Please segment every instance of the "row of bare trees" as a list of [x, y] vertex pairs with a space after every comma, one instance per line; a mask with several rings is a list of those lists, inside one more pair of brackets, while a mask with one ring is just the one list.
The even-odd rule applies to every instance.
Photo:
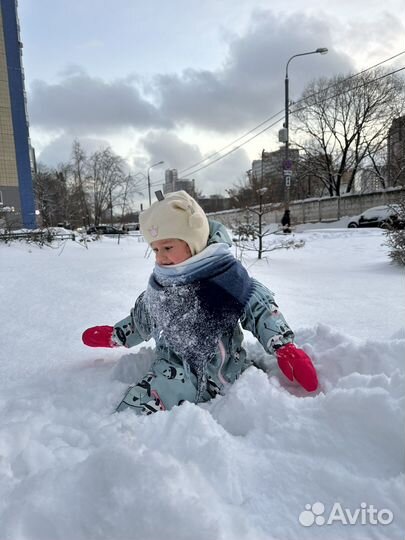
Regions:
[[394, 120], [404, 114], [405, 87], [403, 78], [397, 74], [390, 74], [381, 68], [377, 68], [352, 77], [337, 76], [331, 79], [320, 79], [311, 83], [306, 89], [300, 102], [291, 112], [296, 117], [293, 142], [300, 151], [302, 161], [309, 164], [308, 173], [318, 178], [331, 196], [340, 195], [343, 183], [345, 192], [352, 192], [356, 175], [366, 169], [374, 173], [383, 188], [387, 186], [388, 158], [388, 142], [389, 130]]
[[125, 161], [108, 147], [87, 155], [78, 141], [74, 141], [70, 162], [60, 165], [55, 169], [50, 169], [40, 164], [34, 179], [34, 188], [43, 226], [53, 226], [59, 223], [69, 223], [74, 226], [98, 224], [104, 221], [112, 222], [117, 219], [117, 213], [121, 221], [130, 210], [134, 196], [140, 193], [142, 182], [139, 177], [129, 174]]
[[[328, 195], [337, 196], [354, 190], [356, 178], [357, 189], [363, 189], [360, 179], [366, 180], [376, 189], [405, 183], [405, 134], [395, 144], [392, 139], [394, 127], [405, 132], [405, 79], [398, 73], [390, 73], [379, 67], [354, 76], [339, 75], [329, 79], [323, 78], [310, 83], [297, 103], [290, 105], [290, 144], [299, 150], [300, 157], [293, 165], [293, 183], [290, 197], [299, 198]], [[257, 197], [254, 192], [257, 188], [268, 187], [267, 200], [278, 201], [283, 199], [282, 161], [277, 172], [264, 174], [262, 178], [249, 177], [229, 191], [230, 195], [251, 205]]]

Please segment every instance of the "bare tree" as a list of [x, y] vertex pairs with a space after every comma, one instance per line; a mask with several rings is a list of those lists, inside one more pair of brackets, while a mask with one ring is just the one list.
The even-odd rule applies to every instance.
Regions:
[[[361, 193], [367, 193], [371, 191], [376, 191], [390, 187], [400, 186], [405, 184], [405, 146], [403, 140], [400, 141], [401, 145], [394, 152], [390, 145], [389, 138], [381, 141], [381, 144], [377, 147], [373, 153], [369, 155], [363, 160], [358, 169], [359, 174], [358, 182], [356, 178], [356, 192]], [[402, 118], [405, 125], [405, 117]]]
[[[260, 199], [265, 203], [269, 203], [272, 199], [272, 182], [268, 175], [265, 174], [261, 175], [253, 174], [248, 170], [248, 174], [241, 176], [236, 184], [234, 184], [232, 188], [225, 190], [228, 195], [231, 199], [231, 205], [235, 208], [244, 208], [260, 204]], [[263, 194], [259, 196], [259, 191], [264, 188], [267, 189], [261, 193]]]
[[312, 82], [304, 92], [303, 99], [296, 110], [291, 112], [297, 118], [294, 144], [299, 147], [308, 165], [308, 172], [323, 184], [331, 196], [340, 195], [344, 184], [346, 193], [352, 191], [355, 177], [362, 163], [371, 159], [381, 148], [393, 119], [401, 114], [404, 106], [404, 81], [396, 74], [388, 74], [380, 68], [363, 73], [356, 77], [348, 78], [340, 75], [330, 79], [322, 79]]
[[66, 214], [68, 196], [65, 178], [62, 172], [55, 169], [50, 169], [39, 162], [33, 181], [34, 192], [42, 220], [42, 226], [47, 227], [54, 226], [58, 223], [68, 221]]
[[103, 150], [97, 151], [90, 156], [88, 166], [88, 175], [86, 179], [93, 203], [94, 218], [94, 222], [97, 226], [105, 214], [109, 210], [111, 222], [113, 219], [113, 206], [122, 191], [126, 177], [123, 164], [123, 159], [115, 154], [108, 146]]
[[141, 179], [135, 175], [128, 174], [125, 177], [121, 186], [121, 192], [119, 197], [117, 201], [117, 205], [121, 208], [121, 223], [123, 223], [123, 219], [127, 212], [131, 202], [134, 196], [142, 193], [141, 187], [143, 183]]
[[251, 179], [247, 176], [242, 176], [233, 186], [233, 187], [225, 190], [227, 194], [231, 200], [231, 206], [234, 208], [238, 208], [245, 207], [253, 203], [253, 194], [252, 183]]
[[266, 228], [266, 224], [263, 216], [269, 211], [270, 206], [263, 202], [268, 190], [267, 186], [256, 190], [253, 197], [258, 199], [258, 205], [245, 206], [246, 212], [242, 219], [237, 220], [232, 227], [233, 231], [238, 237], [235, 241], [236, 245], [240, 248], [241, 252], [246, 251], [255, 251], [258, 255], [258, 259], [262, 259], [263, 253], [270, 250], [263, 243], [265, 237], [273, 233]]
[[72, 154], [70, 164], [72, 175], [72, 195], [76, 200], [77, 204], [76, 206], [85, 225], [90, 226], [92, 220], [91, 217], [90, 207], [87, 194], [86, 178], [88, 166], [87, 157], [78, 140], [74, 140], [72, 148]]
[[141, 179], [128, 173], [127, 167], [123, 159], [112, 151], [109, 147], [99, 150], [88, 156], [83, 149], [78, 141], [73, 141], [71, 160], [52, 170], [41, 164], [34, 182], [35, 193], [44, 226], [55, 225], [59, 222], [70, 223], [75, 226], [97, 224], [104, 220], [114, 221], [114, 209], [118, 210], [119, 219], [132, 210], [131, 206], [135, 196], [140, 193]]

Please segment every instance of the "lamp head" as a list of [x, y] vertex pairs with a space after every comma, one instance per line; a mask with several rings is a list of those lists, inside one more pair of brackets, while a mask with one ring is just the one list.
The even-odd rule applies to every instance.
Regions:
[[326, 48], [317, 48], [315, 52], [318, 53], [322, 54], [323, 55], [328, 53], [328, 49]]

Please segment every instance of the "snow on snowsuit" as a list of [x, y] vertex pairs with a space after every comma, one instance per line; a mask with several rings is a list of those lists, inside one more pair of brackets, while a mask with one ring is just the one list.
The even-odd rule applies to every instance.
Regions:
[[[139, 296], [129, 316], [114, 325], [114, 342], [129, 348], [153, 337], [156, 342], [155, 359], [150, 370], [140, 382], [129, 387], [116, 411], [121, 411], [129, 407], [139, 414], [150, 414], [159, 410], [168, 410], [184, 401], [199, 402], [207, 401], [226, 390], [252, 363], [242, 345], [243, 335], [241, 327], [252, 332], [268, 353], [273, 354], [276, 349], [293, 341], [294, 335], [279, 310], [272, 292], [255, 279], [247, 277], [246, 270], [230, 255], [228, 246], [233, 245], [224, 226], [218, 222], [210, 221], [210, 234], [206, 250], [229, 251], [223, 255], [229, 263], [227, 267], [234, 269], [223, 274], [225, 279], [221, 282], [219, 269], [210, 267], [210, 288], [214, 282], [216, 297], [222, 300], [209, 304], [208, 311], [216, 310], [219, 304], [221, 310], [216, 315], [215, 323], [217, 335], [210, 326], [210, 318], [204, 316], [203, 310], [191, 310], [190, 297], [196, 302], [207, 299], [199, 290], [199, 297], [192, 297], [193, 289], [183, 282], [172, 284], [165, 289], [170, 294], [161, 296], [161, 288], [152, 275], [148, 289]], [[234, 291], [239, 309], [235, 307], [234, 298], [226, 304], [227, 290], [236, 283]], [[171, 316], [165, 316], [165, 304], [158, 299], [167, 298]], [[178, 303], [179, 296], [182, 303], [187, 298], [188, 304]], [[160, 301], [156, 305], [151, 299], [156, 298]]]

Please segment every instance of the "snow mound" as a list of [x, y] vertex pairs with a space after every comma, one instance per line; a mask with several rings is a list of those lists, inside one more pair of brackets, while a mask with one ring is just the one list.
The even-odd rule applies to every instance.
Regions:
[[154, 349], [147, 347], [143, 347], [135, 353], [129, 353], [122, 356], [117, 363], [112, 372], [113, 379], [129, 384], [131, 384], [141, 379], [149, 370], [154, 358]]
[[[320, 375], [320, 389], [315, 395], [308, 395], [280, 374], [272, 357], [248, 343], [248, 354], [266, 365], [268, 373], [251, 366], [229, 389], [227, 394], [201, 406], [187, 403], [172, 410], [147, 417], [137, 417], [130, 411], [112, 414], [128, 384], [135, 382], [148, 370], [153, 357], [151, 349], [144, 348], [135, 353], [123, 355], [116, 364], [98, 361], [66, 369], [64, 378], [51, 371], [9, 399], [0, 399], [0, 415], [4, 419], [0, 439], [0, 538], [40, 540], [130, 539], [182, 539], [261, 540], [402, 538], [404, 530], [403, 506], [404, 498], [403, 452], [404, 444], [404, 359], [405, 341], [401, 334], [390, 340], [376, 341], [347, 338], [324, 324], [297, 331], [297, 342], [312, 355]], [[354, 510], [363, 502], [392, 511], [395, 519], [388, 525], [341, 525], [303, 527], [297, 519], [306, 506], [320, 500], [328, 509], [336, 502]]]

